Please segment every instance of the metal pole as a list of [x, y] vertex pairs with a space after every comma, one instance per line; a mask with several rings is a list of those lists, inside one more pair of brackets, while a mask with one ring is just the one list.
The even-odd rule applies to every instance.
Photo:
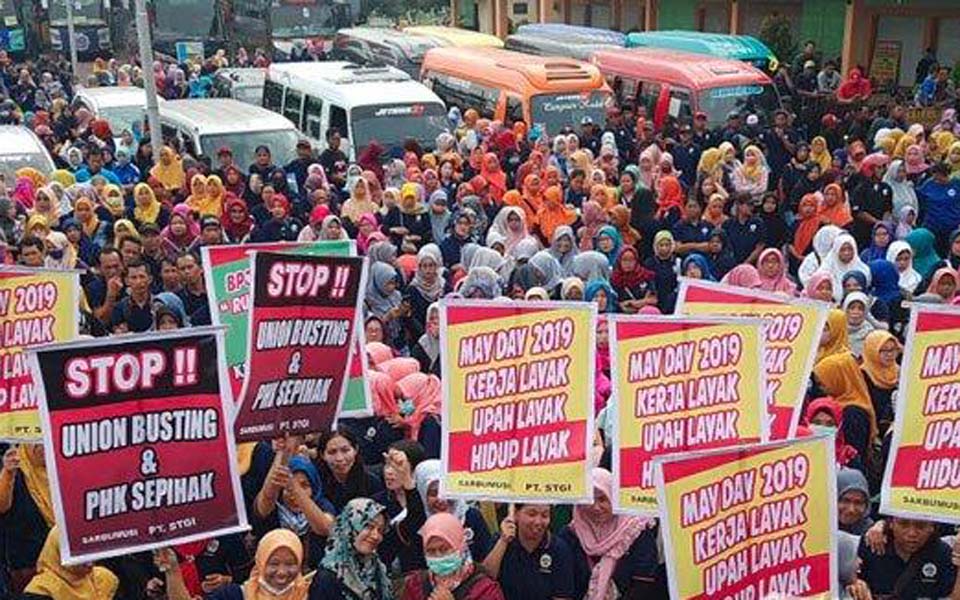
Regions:
[[67, 36], [69, 45], [71, 65], [74, 80], [77, 80], [79, 74], [78, 69], [78, 63], [77, 52], [74, 23], [73, 8], [73, 0], [63, 0], [66, 5], [67, 27]]
[[144, 80], [144, 86], [146, 94], [146, 110], [150, 133], [153, 161], [158, 164], [160, 158], [160, 150], [162, 146], [162, 137], [159, 116], [156, 83], [153, 68], [153, 51], [146, 5], [146, 0], [135, 0], [135, 12], [136, 26], [139, 44], [139, 54]]

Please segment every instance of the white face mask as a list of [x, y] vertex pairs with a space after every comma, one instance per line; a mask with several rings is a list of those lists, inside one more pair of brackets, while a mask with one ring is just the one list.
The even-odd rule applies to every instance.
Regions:
[[287, 585], [284, 588], [280, 589], [275, 588], [268, 583], [263, 577], [260, 577], [258, 582], [261, 588], [271, 594], [275, 596], [282, 596], [288, 592], [293, 587], [297, 580], [293, 580]]

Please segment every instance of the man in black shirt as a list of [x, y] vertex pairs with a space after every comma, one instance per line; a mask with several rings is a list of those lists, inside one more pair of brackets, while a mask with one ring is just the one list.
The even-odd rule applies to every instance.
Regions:
[[114, 333], [143, 332], [151, 330], [154, 324], [153, 317], [152, 295], [150, 289], [152, 278], [148, 267], [142, 260], [136, 259], [127, 265], [125, 283], [129, 294], [113, 307], [110, 323], [110, 328]]
[[94, 315], [105, 327], [109, 327], [115, 306], [126, 294], [124, 289], [123, 278], [124, 263], [120, 251], [112, 247], [102, 249], [99, 259], [99, 274], [91, 278], [85, 289], [89, 305], [93, 311]]
[[183, 288], [178, 294], [183, 302], [185, 311], [192, 325], [206, 325], [211, 323], [208, 297], [206, 291], [204, 277], [199, 258], [193, 253], [186, 252], [179, 255], [177, 259], [177, 267], [180, 273]]
[[854, 219], [852, 233], [857, 242], [859, 248], [863, 249], [870, 245], [873, 227], [878, 221], [889, 220], [893, 209], [892, 199], [893, 193], [889, 185], [882, 181], [884, 166], [880, 157], [871, 156], [866, 159], [861, 167], [861, 172], [863, 179], [854, 189], [850, 199], [850, 206]]
[[328, 177], [333, 173], [335, 164], [339, 162], [347, 163], [347, 156], [340, 150], [341, 134], [337, 128], [329, 128], [326, 133], [326, 138], [328, 146], [320, 155], [318, 160], [323, 167]]
[[749, 194], [738, 194], [735, 198], [736, 205], [734, 218], [730, 219], [723, 223], [722, 228], [726, 234], [737, 264], [746, 263], [755, 264], [760, 252], [764, 249], [765, 231], [764, 223], [760, 218], [753, 216], [753, 201]]

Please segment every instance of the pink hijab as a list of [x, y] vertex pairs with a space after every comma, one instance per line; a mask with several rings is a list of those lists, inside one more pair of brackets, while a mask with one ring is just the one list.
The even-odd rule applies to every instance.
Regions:
[[730, 271], [721, 279], [721, 283], [733, 286], [750, 289], [761, 289], [763, 282], [756, 268], [749, 264], [742, 264], [735, 267]]
[[768, 248], [760, 253], [758, 260], [758, 266], [762, 263], [765, 257], [773, 255], [778, 259], [780, 267], [778, 273], [773, 277], [765, 277], [762, 272], [758, 269], [758, 274], [760, 278], [760, 284], [759, 289], [772, 292], [779, 292], [788, 294], [794, 297], [797, 293], [797, 286], [786, 273], [786, 266], [784, 257], [781, 251], [775, 248]]
[[[577, 506], [574, 510], [572, 528], [592, 565], [592, 570], [586, 600], [601, 600], [605, 599], [618, 560], [626, 553], [637, 538], [653, 523], [650, 519], [611, 514], [610, 518], [600, 523], [593, 521], [584, 506]], [[613, 476], [609, 471], [599, 468], [593, 468], [591, 473], [594, 490], [600, 492], [612, 501], [613, 497]]]
[[405, 377], [413, 373], [419, 372], [420, 366], [419, 361], [413, 358], [403, 357], [387, 360], [377, 365], [377, 369], [391, 377], [394, 382], [398, 382]]
[[383, 363], [390, 360], [394, 357], [392, 349], [387, 345], [380, 342], [368, 342], [365, 346], [365, 350], [370, 358], [370, 362], [374, 367], [378, 367]]
[[[431, 538], [440, 538], [448, 544], [457, 552], [468, 557], [468, 542], [466, 538], [464, 527], [456, 516], [448, 512], [438, 512], [428, 518], [419, 532], [424, 544]], [[431, 580], [435, 588], [441, 586], [449, 590], [454, 590], [470, 577], [474, 569], [472, 560], [465, 560], [462, 567], [454, 574], [442, 577], [430, 574]]]
[[809, 279], [804, 289], [804, 294], [809, 298], [816, 299], [816, 290], [825, 280], [833, 282], [832, 276], [828, 272], [818, 271]]
[[434, 375], [429, 375], [417, 372], [405, 376], [396, 383], [404, 398], [412, 400], [414, 407], [414, 412], [403, 420], [410, 426], [410, 439], [416, 441], [423, 422], [429, 415], [439, 415], [441, 410], [441, 401], [442, 391], [440, 379]]
[[923, 148], [918, 144], [913, 144], [907, 148], [904, 161], [906, 172], [910, 175], [920, 174], [926, 171], [930, 166], [925, 160]]

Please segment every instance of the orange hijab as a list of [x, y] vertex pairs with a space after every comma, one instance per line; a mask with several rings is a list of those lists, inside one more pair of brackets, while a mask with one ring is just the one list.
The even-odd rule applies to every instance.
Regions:
[[[823, 193], [824, 199], [819, 208], [818, 216], [821, 223], [827, 223], [843, 228], [854, 220], [850, 207], [843, 189], [839, 184], [834, 183], [826, 186]], [[831, 206], [827, 205], [826, 199], [831, 193], [839, 197], [839, 200]]]
[[556, 229], [561, 226], [573, 224], [577, 219], [576, 211], [563, 205], [563, 196], [562, 189], [558, 186], [549, 186], [543, 194], [543, 202], [536, 216], [541, 233], [546, 240], [551, 240]]

